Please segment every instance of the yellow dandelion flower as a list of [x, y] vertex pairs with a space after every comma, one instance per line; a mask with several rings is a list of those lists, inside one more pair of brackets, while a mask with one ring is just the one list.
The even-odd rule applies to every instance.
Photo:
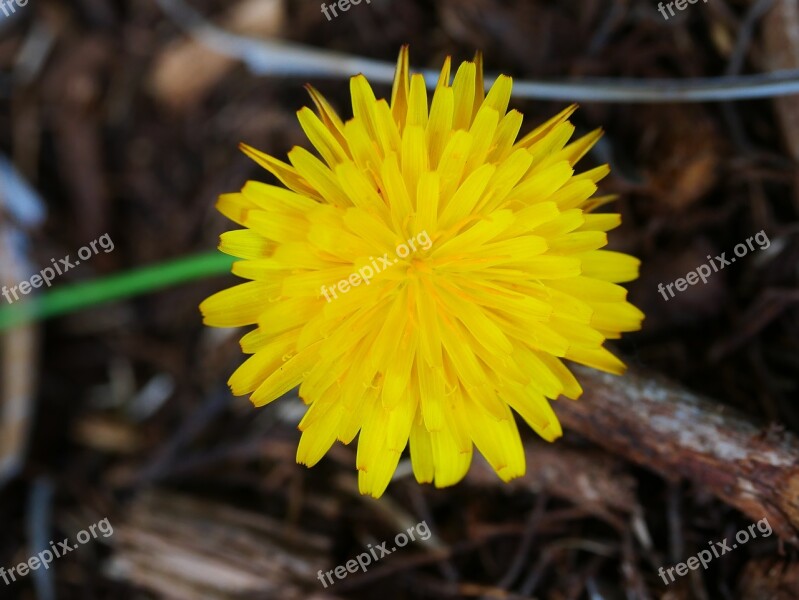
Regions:
[[611, 197], [594, 197], [598, 181], [610, 172], [606, 165], [575, 175], [574, 166], [601, 136], [599, 129], [571, 142], [573, 105], [518, 140], [523, 114], [508, 108], [513, 80], [501, 75], [485, 95], [481, 59], [461, 64], [452, 80], [447, 58], [430, 103], [423, 75], [410, 74], [407, 47], [400, 54], [390, 102], [376, 98], [364, 75], [351, 78], [353, 118], [345, 122], [316, 90], [308, 87], [318, 113], [303, 107], [298, 120], [319, 155], [295, 146], [285, 163], [244, 144], [243, 151], [280, 180], [285, 187], [250, 181], [239, 192], [220, 196], [218, 210], [244, 228], [222, 234], [220, 250], [239, 258], [232, 272], [249, 281], [208, 298], [201, 307], [207, 325], [222, 327], [258, 326], [241, 339], [242, 352], [251, 355], [228, 381], [235, 395], [248, 395], [256, 406], [264, 406], [296, 387], [307, 406], [296, 461], [312, 467], [337, 440], [349, 444], [358, 434], [357, 465], [361, 493], [381, 497], [407, 444], [416, 480], [441, 487], [456, 484], [469, 469], [474, 445], [505, 482], [525, 473], [525, 459], [513, 411], [544, 439], [553, 441], [563, 433], [549, 401], [562, 395], [575, 400], [583, 390], [562, 359], [621, 375], [625, 366], [603, 346], [605, 341], [639, 329], [644, 315], [626, 300], [626, 289], [616, 284], [637, 278], [639, 261], [628, 255], [606, 250], [606, 232], [621, 224], [619, 214], [591, 214]]

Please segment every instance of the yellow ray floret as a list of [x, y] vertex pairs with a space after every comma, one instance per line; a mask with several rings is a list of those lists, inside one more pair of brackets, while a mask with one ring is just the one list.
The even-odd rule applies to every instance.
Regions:
[[286, 187], [248, 182], [240, 193], [222, 195], [217, 208], [242, 228], [222, 235], [220, 250], [240, 259], [232, 271], [248, 281], [214, 295], [200, 305], [207, 325], [223, 327], [256, 326], [242, 338], [242, 350], [250, 356], [230, 378], [231, 389], [261, 407], [297, 387], [307, 408], [296, 460], [311, 467], [338, 441], [348, 444], [358, 435], [357, 464], [360, 492], [378, 497], [384, 492], [407, 445], [416, 479], [441, 487], [456, 484], [467, 473], [475, 446], [505, 482], [525, 473], [525, 458], [514, 412], [542, 438], [552, 442], [563, 433], [549, 402], [561, 395], [576, 400], [583, 390], [563, 361], [568, 360], [616, 374], [624, 373], [624, 364], [605, 348], [605, 341], [639, 329], [644, 315], [628, 301], [621, 285], [638, 277], [638, 259], [606, 249], [607, 233], [620, 224], [620, 215], [592, 212], [614, 198], [595, 196], [598, 182], [610, 172], [606, 165], [576, 174], [575, 165], [601, 137], [600, 129], [573, 141], [572, 106], [520, 138], [523, 116], [509, 107], [513, 80], [501, 75], [485, 94], [481, 56], [454, 71], [448, 57], [430, 98], [423, 77], [410, 72], [407, 48], [401, 50], [390, 101], [376, 98], [365, 76], [351, 78], [352, 118], [345, 122], [319, 92], [307, 86], [317, 112], [305, 107], [298, 112], [299, 122], [316, 152], [294, 147], [286, 163], [243, 144], [241, 149]]

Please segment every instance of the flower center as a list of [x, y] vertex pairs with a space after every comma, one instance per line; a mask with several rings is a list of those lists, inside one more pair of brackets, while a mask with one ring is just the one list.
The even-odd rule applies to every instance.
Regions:
[[410, 262], [408, 270], [409, 274], [413, 273], [416, 274], [432, 274], [433, 270], [428, 260], [421, 258], [413, 258]]

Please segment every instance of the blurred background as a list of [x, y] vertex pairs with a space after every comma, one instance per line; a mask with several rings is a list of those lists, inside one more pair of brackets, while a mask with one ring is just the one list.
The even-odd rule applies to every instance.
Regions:
[[[213, 276], [0, 331], [0, 567], [11, 567], [106, 518], [112, 527], [50, 565], [0, 586], [0, 598], [89, 599], [120, 598], [548, 598], [799, 599], [796, 545], [799, 510], [798, 388], [799, 104], [795, 95], [734, 102], [692, 103], [583, 102], [572, 119], [579, 135], [601, 126], [607, 134], [580, 166], [612, 165], [600, 192], [618, 194], [624, 225], [610, 235], [612, 247], [642, 258], [642, 277], [628, 286], [631, 300], [647, 314], [643, 330], [615, 344], [633, 371], [623, 392], [584, 372], [586, 414], [564, 414], [566, 436], [552, 446], [523, 433], [529, 452], [527, 476], [503, 485], [477, 457], [466, 481], [443, 491], [415, 484], [406, 459], [381, 501], [358, 496], [353, 446], [338, 445], [312, 471], [294, 463], [302, 405], [295, 393], [261, 410], [230, 394], [225, 381], [242, 360], [236, 331], [204, 329], [197, 307], [202, 298], [237, 281], [217, 265]], [[294, 112], [311, 103], [302, 85], [311, 81], [348, 119], [349, 83], [345, 76], [268, 76], [251, 71], [232, 46], [227, 56], [200, 41], [198, 19], [181, 19], [183, 2], [146, 0], [6, 0], [0, 8], [0, 285], [13, 286], [107, 233], [115, 249], [97, 253], [52, 282], [55, 290], [215, 250], [219, 234], [233, 226], [213, 209], [218, 194], [238, 190], [247, 179], [273, 180], [236, 149], [242, 141], [278, 157], [305, 141]], [[448, 54], [458, 62], [483, 51], [487, 71], [525, 79], [652, 78], [689, 79], [799, 68], [799, 1], [711, 0], [690, 5], [665, 20], [653, 2], [582, 0], [371, 0], [327, 19], [319, 3], [305, 0], [190, 0], [191, 14], [228, 33], [394, 62], [401, 44], [410, 44], [412, 66], [437, 70]], [[423, 520], [433, 534], [326, 588], [316, 577]], [[775, 529], [665, 586], [658, 568], [670, 567], [767, 516]], [[771, 242], [666, 302], [657, 289], [762, 231]], [[525, 116], [524, 133], [567, 106], [564, 100], [512, 100]], [[631, 413], [607, 409], [621, 398]], [[378, 97], [390, 95], [389, 86], [374, 84]], [[660, 422], [647, 412], [656, 402]], [[656, 428], [667, 417], [674, 427]]]

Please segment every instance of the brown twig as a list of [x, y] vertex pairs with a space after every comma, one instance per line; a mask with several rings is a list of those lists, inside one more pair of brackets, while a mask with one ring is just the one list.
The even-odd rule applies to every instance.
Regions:
[[555, 408], [565, 428], [579, 433], [611, 451], [657, 472], [670, 480], [686, 478], [756, 520], [765, 518], [782, 539], [799, 546], [799, 439], [793, 434], [761, 428], [736, 411], [696, 395], [662, 378], [631, 370], [621, 378], [580, 367], [576, 369], [586, 392], [579, 402], [559, 401]]

